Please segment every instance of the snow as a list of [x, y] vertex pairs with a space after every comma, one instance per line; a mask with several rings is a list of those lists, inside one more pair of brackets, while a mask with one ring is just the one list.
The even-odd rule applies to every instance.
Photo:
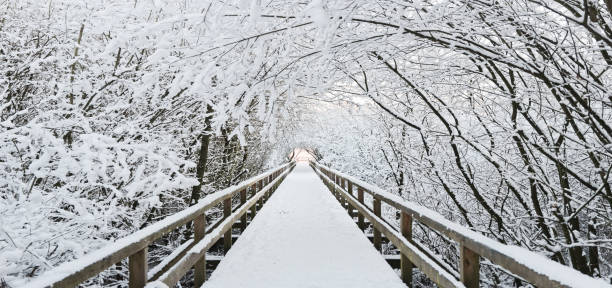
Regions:
[[[413, 256], [408, 255], [409, 259], [415, 263], [419, 262], [409, 257], [415, 257], [423, 260], [423, 266], [418, 266], [421, 264], [417, 264], [417, 267], [423, 271], [435, 270], [439, 275], [435, 275], [427, 274], [432, 278], [437, 279], [437, 283], [441, 284], [446, 283], [451, 283], [444, 286], [453, 287], [466, 287], [458, 279], [455, 272], [452, 274], [440, 267], [435, 261], [405, 238], [398, 231], [385, 221], [383, 221], [379, 224], [385, 228], [381, 231], [388, 231], [393, 234], [395, 238], [399, 239], [406, 248], [413, 252]], [[368, 209], [366, 205], [359, 203], [353, 196], [349, 203], [359, 210], [364, 212], [365, 219], [374, 219], [379, 218], [372, 211]], [[351, 197], [342, 187], [332, 182], [336, 190], [341, 191], [345, 197]]]
[[454, 236], [455, 240], [460, 239], [466, 242], [472, 242], [495, 251], [504, 256], [515, 261], [529, 269], [543, 276], [569, 287], [583, 287], [587, 288], [598, 287], [608, 287], [612, 288], [612, 286], [600, 279], [596, 279], [582, 273], [570, 267], [555, 262], [544, 256], [518, 246], [506, 245], [496, 241], [449, 220], [437, 212], [422, 206], [414, 202], [404, 200], [404, 199], [351, 176], [317, 163], [317, 166], [324, 168], [367, 190], [373, 194], [392, 201], [408, 209], [418, 220], [432, 222], [450, 232], [445, 234]]
[[119, 253], [127, 249], [134, 249], [129, 247], [145, 239], [151, 242], [156, 239], [150, 238], [159, 231], [168, 231], [170, 228], [178, 226], [177, 223], [185, 223], [197, 213], [203, 210], [209, 205], [219, 200], [236, 191], [238, 191], [250, 184], [266, 177], [270, 175], [274, 172], [285, 167], [292, 164], [290, 162], [283, 165], [251, 178], [240, 183], [209, 195], [202, 199], [197, 204], [165, 218], [130, 235], [120, 239], [100, 249], [91, 252], [76, 260], [62, 264], [49, 271], [46, 272], [32, 281], [27, 283], [24, 287], [46, 287], [68, 276], [79, 272], [90, 266], [107, 258], [114, 254]]
[[[587, 14], [581, 1], [475, 1], [360, 1], [138, 0], [22, 0], [1, 2], [2, 24], [0, 31], [0, 226], [0, 281], [15, 288], [67, 261], [87, 255], [140, 228], [189, 206], [190, 193], [199, 183], [195, 167], [200, 154], [208, 157], [202, 195], [283, 160], [294, 147], [307, 147], [318, 158], [333, 166], [470, 226], [488, 236], [545, 255], [558, 251], [568, 263], [584, 262], [596, 276], [610, 283], [612, 271], [611, 203], [600, 193], [610, 189], [605, 174], [612, 167], [611, 120], [612, 70], [606, 53], [612, 46], [604, 21], [590, 21], [612, 17], [603, 1], [590, 0], [595, 13]], [[108, 285], [124, 285], [122, 266], [112, 266], [100, 276], [110, 278]], [[482, 280], [512, 286], [513, 279], [495, 268]], [[423, 243], [435, 251], [454, 251], [455, 245], [432, 243]], [[200, 153], [202, 138], [211, 129], [209, 154]], [[160, 251], [183, 239], [175, 232]], [[456, 227], [439, 222], [442, 231], [464, 231]], [[489, 245], [474, 232], [469, 241]], [[567, 219], [573, 219], [570, 233], [563, 233]], [[587, 255], [596, 249], [601, 261]]]
[[405, 287], [400, 279], [367, 239], [307, 164], [299, 162], [295, 169], [284, 181], [234, 245], [203, 287], [343, 287]]

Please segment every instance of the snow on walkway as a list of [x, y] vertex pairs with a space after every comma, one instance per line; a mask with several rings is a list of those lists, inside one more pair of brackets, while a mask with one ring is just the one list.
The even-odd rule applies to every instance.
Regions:
[[203, 287], [209, 288], [256, 287], [352, 287], [405, 287], [398, 276], [386, 262], [336, 200], [311, 168], [306, 163], [298, 163], [294, 170], [284, 181], [240, 237]]

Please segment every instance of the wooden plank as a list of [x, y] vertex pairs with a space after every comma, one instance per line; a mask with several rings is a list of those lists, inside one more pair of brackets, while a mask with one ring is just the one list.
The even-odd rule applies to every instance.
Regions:
[[[400, 269], [400, 255], [382, 255], [384, 259], [387, 263], [389, 265], [394, 269]], [[216, 268], [222, 260], [223, 260], [224, 256], [212, 255], [206, 255], [207, 263], [209, 271], [211, 267]], [[323, 258], [316, 260], [322, 263], [323, 263], [329, 260], [325, 258]]]
[[[406, 255], [402, 254], [400, 259], [401, 271], [401, 277], [403, 281], [408, 287], [412, 287], [412, 274], [414, 265], [410, 261]], [[412, 217], [409, 213], [401, 212], [400, 227], [401, 234], [410, 242], [412, 242]]]
[[480, 262], [479, 260], [480, 256], [468, 248], [461, 244], [460, 249], [460, 257], [459, 266], [460, 270], [461, 280], [464, 284], [466, 288], [475, 288], [479, 287], [479, 278]]
[[[381, 233], [377, 228], [373, 227], [374, 243], [375, 248], [379, 251], [381, 251]], [[378, 198], [374, 198], [373, 205], [374, 214], [379, 218], [381, 218], [381, 202]]]
[[[206, 255], [204, 254], [196, 263], [194, 266], [194, 282], [196, 287], [202, 286], [206, 280]], [[199, 215], [194, 221], [194, 243], [196, 243], [204, 238], [206, 231], [206, 215]]]
[[[225, 232], [224, 239], [224, 252], [227, 253], [231, 247], [232, 245], [232, 231], [231, 227]], [[224, 200], [223, 208], [224, 212], [224, 218], [225, 218], [229, 217], [232, 213], [232, 201], [231, 197]]]
[[147, 254], [148, 248], [146, 247], [129, 256], [128, 264], [129, 268], [129, 288], [142, 288], [146, 285], [147, 281], [147, 268], [148, 270]]

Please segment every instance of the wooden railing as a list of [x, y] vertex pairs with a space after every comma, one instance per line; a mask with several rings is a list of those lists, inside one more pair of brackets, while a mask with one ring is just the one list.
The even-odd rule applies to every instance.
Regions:
[[[291, 162], [259, 175], [233, 186], [209, 195], [199, 201], [199, 203], [149, 226], [117, 241], [100, 250], [94, 251], [79, 259], [61, 265], [47, 272], [25, 285], [29, 287], [74, 287], [100, 273], [111, 266], [128, 257], [129, 287], [144, 287], [148, 285], [155, 286], [160, 282], [172, 288], [186, 273], [189, 269], [194, 268], [194, 279], [196, 287], [201, 286], [206, 279], [206, 251], [222, 237], [225, 251], [229, 250], [232, 244], [232, 226], [239, 220], [242, 229], [246, 228], [247, 220], [247, 213], [250, 209], [251, 217], [255, 216], [258, 206], [260, 208], [296, 164]], [[149, 271], [147, 257], [148, 246], [152, 244], [155, 240], [184, 225], [192, 227], [194, 237], [186, 242], [177, 249], [167, 258]], [[223, 208], [223, 217], [207, 228], [206, 217], [206, 211], [222, 202]], [[239, 205], [232, 207], [232, 198], [239, 193]]]
[[[358, 224], [360, 228], [365, 229], [364, 216], [373, 225], [374, 246], [380, 251], [381, 247], [381, 232], [401, 252], [401, 279], [412, 288], [412, 268], [417, 267], [440, 287], [479, 287], [480, 258], [485, 258], [504, 269], [514, 277], [518, 277], [538, 287], [612, 287], [604, 281], [593, 278], [521, 247], [505, 245], [448, 220], [438, 213], [412, 202], [407, 201], [398, 196], [384, 191], [360, 180], [315, 162], [311, 162], [311, 166], [340, 202], [349, 209], [350, 214], [355, 208], [358, 212]], [[451, 240], [455, 241], [459, 247], [458, 272], [444, 263], [412, 238], [413, 221], [417, 221]], [[385, 203], [400, 211], [400, 225], [399, 229], [388, 223], [381, 215], [381, 203]], [[370, 194], [372, 198], [371, 208], [364, 202], [364, 193]]]

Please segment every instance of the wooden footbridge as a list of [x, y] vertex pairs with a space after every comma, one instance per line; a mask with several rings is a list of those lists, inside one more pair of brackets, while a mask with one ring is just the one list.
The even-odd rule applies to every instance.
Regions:
[[[437, 213], [340, 172], [316, 163], [304, 164], [291, 162], [231, 187], [207, 196], [197, 204], [72, 262], [63, 264], [28, 283], [26, 287], [78, 287], [110, 267], [127, 259], [130, 287], [174, 287], [181, 279], [198, 287], [326, 287], [411, 287], [414, 273], [417, 269], [440, 287], [477, 287], [484, 285], [480, 278], [481, 262], [503, 270], [511, 276], [538, 287], [612, 287], [603, 281], [592, 278], [523, 248], [504, 245], [446, 219]], [[457, 265], [450, 265], [412, 237], [412, 226], [419, 223], [455, 244], [458, 250]], [[148, 260], [148, 247], [164, 235], [186, 227], [193, 230], [193, 237], [180, 246], [160, 263], [153, 265]], [[206, 212], [221, 205], [223, 217], [215, 219]], [[394, 211], [398, 217], [384, 217], [383, 211]], [[209, 254], [216, 248], [221, 249], [226, 256]], [[398, 251], [393, 255], [380, 255], [384, 245], [386, 251]]]

